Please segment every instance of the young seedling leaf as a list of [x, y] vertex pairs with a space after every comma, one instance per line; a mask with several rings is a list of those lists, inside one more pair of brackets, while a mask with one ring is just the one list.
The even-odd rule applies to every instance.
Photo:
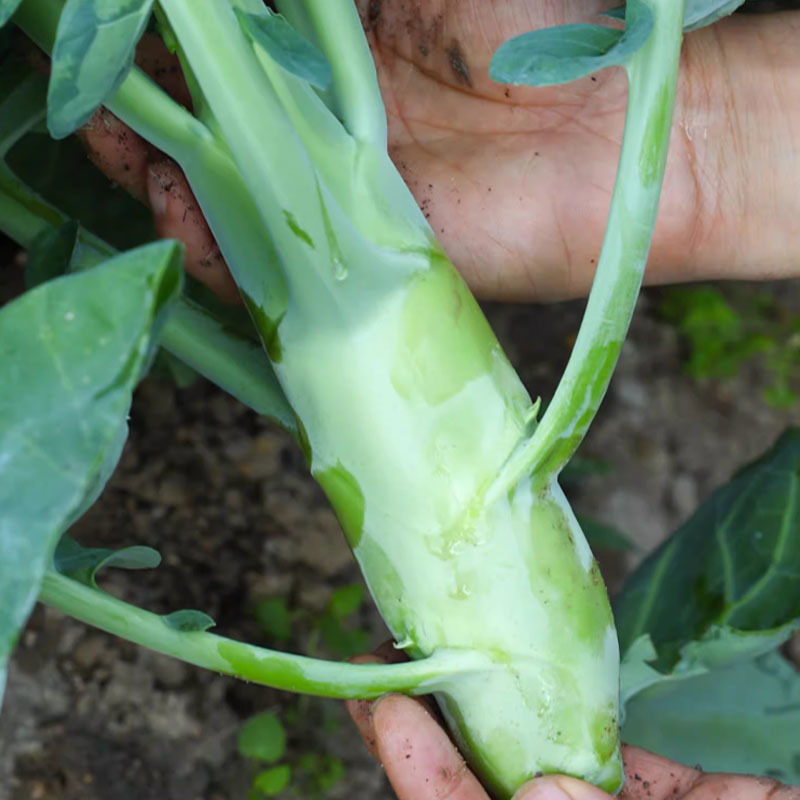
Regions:
[[271, 797], [280, 793], [288, 786], [291, 779], [291, 770], [290, 766], [284, 764], [267, 769], [258, 773], [253, 780], [253, 787], [259, 794], [267, 797]]
[[273, 763], [278, 760], [284, 755], [286, 747], [286, 733], [283, 725], [277, 715], [272, 712], [263, 712], [247, 720], [239, 732], [238, 741], [238, 748], [241, 755], [269, 763]]
[[0, 26], [5, 25], [21, 3], [21, 0], [0, 0]]
[[251, 40], [262, 47], [284, 70], [308, 82], [321, 90], [325, 90], [330, 86], [332, 79], [332, 69], [328, 61], [318, 48], [291, 26], [284, 17], [267, 9], [265, 14], [249, 14], [237, 9], [237, 15], [243, 30]]
[[280, 597], [262, 599], [257, 605], [254, 611], [254, 617], [266, 636], [275, 640], [287, 640], [291, 638], [291, 631], [292, 623], [291, 616], [285, 599]]
[[120, 86], [133, 64], [135, 47], [147, 24], [154, 0], [67, 0], [60, 18], [52, 56], [52, 63], [48, 99], [48, 128], [53, 138], [64, 138], [85, 123], [96, 109]]
[[158, 567], [161, 561], [160, 553], [152, 548], [143, 546], [132, 546], [115, 551], [103, 548], [85, 548], [65, 533], [59, 541], [54, 554], [53, 565], [57, 571], [94, 588], [98, 588], [96, 582], [96, 574], [105, 567], [114, 567], [131, 570], [146, 569]]
[[124, 254], [89, 272], [61, 277], [33, 289], [0, 310], [0, 509], [0, 609], [0, 665], [4, 661], [38, 594], [40, 583], [62, 530], [100, 489], [100, 478], [109, 472], [110, 453], [117, 457], [134, 386], [147, 359], [158, 315], [181, 288], [180, 247], [172, 242], [161, 242]]
[[59, 228], [46, 231], [35, 243], [28, 253], [28, 259], [25, 269], [25, 283], [27, 290], [32, 288], [64, 274], [68, 271], [78, 242], [79, 224], [73, 220], [68, 220]]
[[348, 617], [357, 611], [360, 607], [363, 601], [364, 593], [364, 587], [360, 584], [350, 584], [338, 588], [333, 591], [328, 604], [328, 608], [331, 614], [340, 619]]
[[208, 615], [202, 611], [191, 609], [182, 609], [163, 616], [163, 619], [168, 626], [176, 630], [186, 633], [203, 632], [215, 626], [215, 621]]
[[658, 666], [663, 671], [670, 669], [685, 643], [698, 639], [714, 625], [724, 625], [743, 630], [756, 631], [774, 629], [800, 616], [800, 429], [789, 429], [766, 455], [737, 474], [730, 483], [716, 491], [707, 502], [632, 574], [615, 604], [617, 627], [623, 652], [641, 635], [648, 632], [659, 653]]
[[797, 732], [800, 728], [800, 673], [778, 653], [773, 650], [749, 659], [731, 662], [728, 666], [676, 681], [659, 683], [643, 691], [628, 702], [622, 734], [624, 740], [686, 764], [700, 763], [704, 770], [767, 775], [789, 783], [800, 784], [800, 763]]
[[504, 43], [493, 56], [490, 67], [490, 77], [497, 82], [538, 87], [566, 83], [589, 75], [606, 67], [623, 65], [647, 40], [653, 28], [654, 20], [652, 10], [641, 0], [631, 0], [627, 7], [625, 31], [594, 25], [576, 24], [537, 30], [523, 34]]

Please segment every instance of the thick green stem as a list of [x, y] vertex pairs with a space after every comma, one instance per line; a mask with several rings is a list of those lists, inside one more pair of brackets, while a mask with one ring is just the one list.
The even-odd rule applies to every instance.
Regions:
[[[199, 5], [193, 0], [162, 0], [161, 4], [182, 45], [183, 51], [205, 95], [264, 220], [273, 230], [282, 223], [290, 237], [296, 236], [284, 216], [303, 221], [308, 235], [314, 240], [324, 241], [324, 224], [321, 212], [309, 199], [317, 197], [317, 180], [314, 168], [297, 134], [242, 31], [232, 8], [227, 2]], [[225, 53], [224, 59], [211, 55]]]
[[301, 0], [318, 40], [333, 69], [333, 93], [335, 100], [335, 109], [350, 134], [359, 141], [369, 142], [385, 150], [387, 138], [387, 123], [374, 62], [364, 35], [355, 3], [350, 0]]
[[398, 664], [355, 664], [326, 661], [265, 649], [205, 632], [182, 632], [170, 626], [163, 617], [129, 604], [50, 570], [44, 578], [39, 599], [43, 603], [107, 632], [162, 653], [201, 667], [279, 689], [341, 699], [377, 697], [388, 692], [399, 691], [412, 694], [425, 694], [437, 689], [439, 678], [478, 673], [492, 668], [491, 660], [476, 652], [451, 650], [438, 652], [426, 659]]
[[646, 0], [656, 20], [649, 40], [628, 62], [629, 91], [628, 110], [622, 149], [604, 242], [586, 311], [569, 363], [546, 413], [530, 439], [511, 457], [492, 489], [492, 495], [499, 496], [515, 484], [520, 475], [529, 470], [543, 477], [556, 476], [574, 453], [586, 433], [604, 397], [623, 344], [641, 286], [657, 212], [668, 151], [682, 37], [683, 0]]

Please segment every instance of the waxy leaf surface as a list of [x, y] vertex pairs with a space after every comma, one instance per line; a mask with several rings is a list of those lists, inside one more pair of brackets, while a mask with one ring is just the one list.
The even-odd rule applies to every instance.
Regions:
[[0, 26], [5, 25], [20, 4], [22, 0], [0, 0]]
[[96, 109], [119, 87], [133, 64], [135, 47], [149, 20], [153, 0], [67, 0], [60, 18], [52, 55], [52, 64], [48, 98], [48, 127], [53, 137], [64, 138], [85, 123]]
[[266, 14], [249, 14], [236, 10], [243, 29], [248, 36], [259, 45], [286, 71], [307, 81], [321, 90], [327, 89], [332, 81], [332, 68], [322, 52], [289, 24], [284, 17], [265, 9]]
[[640, 0], [632, 0], [628, 5], [625, 30], [594, 25], [576, 24], [531, 31], [505, 42], [494, 55], [490, 67], [490, 77], [497, 82], [520, 85], [545, 86], [566, 83], [589, 75], [606, 67], [623, 65], [648, 40], [654, 24], [652, 10]]
[[154, 324], [160, 312], [180, 289], [180, 247], [172, 242], [159, 242], [122, 255], [89, 272], [62, 277], [37, 287], [0, 309], [0, 609], [0, 664], [4, 663], [37, 597], [41, 581], [62, 531], [100, 491], [122, 449], [133, 388], [150, 355]]
[[800, 675], [794, 667], [774, 650], [743, 661], [735, 661], [727, 666], [680, 680], [661, 682], [639, 693], [628, 702], [622, 734], [624, 740], [685, 764], [701, 764], [704, 770], [767, 775], [789, 783], [800, 784]]
[[765, 456], [740, 471], [729, 484], [717, 490], [681, 528], [646, 560], [629, 579], [614, 606], [622, 652], [644, 633], [649, 634], [658, 652], [658, 667], [664, 672], [673, 666], [683, 645], [700, 638], [714, 626], [725, 626], [746, 631], [760, 631], [778, 628], [800, 617], [800, 429], [789, 429]]
[[[732, 13], [738, 8], [744, 4], [745, 0], [686, 0], [684, 16], [684, 31], [691, 31], [707, 26]], [[625, 5], [603, 12], [604, 16], [619, 19], [625, 19]]]
[[712, 24], [723, 17], [731, 14], [745, 2], [745, 0], [686, 0], [686, 6], [684, 18], [684, 31], [691, 31]]

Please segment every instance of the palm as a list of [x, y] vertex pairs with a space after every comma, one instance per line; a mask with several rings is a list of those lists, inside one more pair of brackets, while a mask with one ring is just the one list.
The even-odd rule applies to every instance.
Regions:
[[[544, 89], [506, 87], [489, 80], [488, 68], [492, 53], [505, 39], [530, 29], [588, 19], [611, 4], [606, 0], [509, 0], [493, 3], [450, 0], [360, 2], [376, 61], [389, 119], [390, 153], [453, 260], [479, 295], [492, 298], [550, 299], [579, 295], [587, 290], [602, 239], [624, 122], [627, 84], [620, 70], [605, 71], [569, 86]], [[671, 241], [683, 241], [692, 216], [689, 200], [695, 192], [685, 148], [673, 148], [661, 226], [669, 230]]]

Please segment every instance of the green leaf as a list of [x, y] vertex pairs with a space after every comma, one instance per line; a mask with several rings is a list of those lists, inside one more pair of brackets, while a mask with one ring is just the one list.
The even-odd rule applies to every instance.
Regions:
[[349, 616], [356, 612], [362, 606], [364, 594], [364, 587], [360, 584], [350, 584], [338, 588], [333, 591], [328, 603], [328, 610], [336, 617], [341, 619]]
[[0, 0], [0, 26], [5, 25], [21, 3], [21, 0]]
[[[728, 15], [744, 4], [745, 0], [686, 0], [684, 15], [684, 31], [688, 32], [707, 26]], [[602, 12], [603, 16], [619, 19], [625, 19], [625, 5]]]
[[681, 650], [678, 661], [669, 672], [661, 672], [653, 666], [658, 656], [649, 635], [641, 635], [628, 649], [622, 658], [620, 672], [621, 704], [624, 710], [629, 700], [647, 688], [660, 683], [682, 680], [755, 658], [773, 651], [785, 643], [795, 630], [800, 629], [800, 618], [772, 630], [758, 631], [742, 631], [720, 626], [713, 626], [699, 639], [685, 644]]
[[625, 31], [601, 26], [578, 24], [537, 30], [523, 34], [504, 43], [493, 56], [490, 67], [490, 77], [497, 82], [535, 86], [545, 86], [565, 83], [581, 78], [606, 67], [623, 65], [649, 38], [654, 22], [652, 10], [641, 0], [631, 0], [627, 7]]
[[277, 715], [272, 712], [263, 712], [251, 718], [245, 723], [239, 733], [238, 740], [238, 750], [244, 757], [256, 759], [272, 764], [283, 756], [286, 748], [286, 733], [283, 725]]
[[800, 674], [775, 651], [746, 660], [733, 662], [729, 666], [679, 681], [658, 684], [640, 693], [628, 703], [622, 734], [624, 740], [686, 764], [700, 763], [704, 770], [768, 775], [789, 783], [800, 784]]
[[684, 31], [691, 31], [707, 26], [732, 13], [743, 4], [746, 0], [686, 0], [686, 7], [684, 15]]
[[204, 612], [192, 609], [182, 609], [163, 616], [165, 623], [170, 627], [176, 630], [186, 633], [203, 632], [217, 625], [212, 618]]
[[292, 622], [290, 613], [285, 598], [279, 597], [261, 599], [254, 611], [254, 617], [266, 636], [276, 640], [290, 640]]
[[308, 82], [321, 90], [326, 90], [332, 82], [332, 68], [322, 52], [288, 23], [284, 17], [267, 9], [265, 14], [249, 14], [236, 9], [242, 29], [253, 42], [261, 46], [279, 66], [288, 72]]
[[64, 138], [85, 123], [98, 107], [121, 85], [133, 63], [136, 44], [144, 31], [150, 16], [153, 0], [67, 0], [60, 18], [52, 55], [52, 64], [48, 98], [48, 128], [54, 138]]
[[62, 530], [84, 506], [88, 497], [98, 493], [99, 477], [109, 471], [109, 452], [118, 456], [133, 389], [148, 356], [157, 316], [181, 288], [180, 249], [175, 242], [159, 242], [110, 260], [93, 271], [58, 278], [32, 290], [0, 309], [0, 560], [0, 665], [4, 662], [35, 601], [42, 578]]
[[700, 637], [714, 625], [752, 631], [776, 628], [800, 616], [800, 429], [789, 429], [766, 455], [737, 474], [729, 484], [717, 490], [683, 526], [645, 561], [628, 580], [614, 606], [622, 651], [626, 650], [640, 634], [649, 633], [659, 653], [659, 667], [664, 671], [674, 664], [683, 645]]
[[28, 260], [25, 270], [25, 280], [26, 288], [30, 289], [54, 278], [63, 275], [68, 271], [78, 242], [79, 224], [73, 220], [69, 220], [59, 228], [47, 230], [34, 244], [28, 253]]
[[114, 551], [103, 548], [85, 548], [66, 534], [61, 537], [55, 551], [53, 561], [54, 568], [59, 572], [94, 588], [98, 588], [96, 582], [96, 575], [102, 568], [113, 567], [132, 570], [156, 568], [162, 560], [159, 552], [152, 548], [143, 546], [133, 546]]
[[631, 551], [636, 549], [635, 545], [622, 533], [613, 528], [602, 524], [582, 514], [576, 514], [577, 518], [584, 534], [592, 549], [601, 549], [613, 551]]
[[253, 788], [265, 796], [271, 797], [277, 795], [287, 787], [291, 779], [291, 769], [289, 765], [280, 765], [259, 772], [253, 779]]

